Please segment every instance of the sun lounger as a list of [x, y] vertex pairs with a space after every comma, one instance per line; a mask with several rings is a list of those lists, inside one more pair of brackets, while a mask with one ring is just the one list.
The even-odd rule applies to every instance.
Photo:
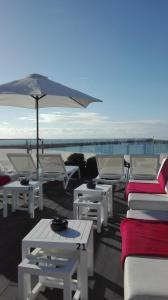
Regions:
[[122, 155], [96, 155], [96, 159], [98, 171], [98, 176], [96, 179], [97, 182], [108, 184], [114, 184], [118, 182], [125, 182], [124, 164], [124, 156]]
[[[168, 160], [164, 158], [163, 163], [158, 176], [158, 182], [154, 183], [147, 182], [147, 181], [143, 184], [138, 182], [137, 189], [137, 193], [135, 189], [136, 184], [132, 183], [130, 183], [130, 185], [134, 184], [134, 192], [128, 194], [128, 206], [130, 209], [149, 210], [155, 210], [168, 211], [168, 196], [166, 184], [167, 184], [168, 176]], [[146, 190], [146, 192], [143, 192], [144, 186]], [[138, 193], [138, 190], [142, 192]], [[127, 191], [128, 193], [128, 189], [127, 187]]]
[[128, 168], [125, 168], [124, 163], [124, 156], [122, 155], [96, 155], [96, 160], [98, 172], [98, 176], [96, 178], [96, 182], [99, 183], [112, 185], [112, 196], [113, 194], [113, 186], [121, 183], [125, 183], [127, 180], [127, 172]]
[[124, 166], [124, 156], [122, 155], [96, 155], [96, 160], [98, 172], [98, 176], [96, 177], [96, 181], [97, 183], [111, 185], [112, 187], [112, 200], [113, 202], [114, 190], [114, 186], [121, 183], [125, 183], [127, 180], [127, 171], [126, 173], [125, 169], [129, 170], [126, 168]]
[[129, 192], [130, 193], [139, 193], [158, 194], [166, 194], [167, 190], [166, 185], [168, 181], [168, 159], [163, 159], [162, 163], [159, 170], [156, 181], [149, 180], [147, 181], [129, 181], [126, 188], [126, 199], [128, 199]]
[[[168, 299], [167, 271], [168, 269], [168, 252], [166, 257], [157, 256], [150, 256], [140, 255], [127, 256], [125, 260], [124, 267], [124, 300], [150, 300], [163, 300]], [[129, 210], [127, 213], [127, 217], [139, 220], [149, 220], [158, 222], [158, 220], [163, 221], [168, 224], [168, 212], [150, 211], [145, 211]], [[153, 231], [154, 229], [154, 224], [151, 224]], [[156, 239], [159, 238], [156, 231]], [[143, 234], [143, 228], [142, 230], [142, 236]], [[166, 234], [166, 240], [167, 238], [167, 232]]]
[[138, 179], [143, 180], [148, 179], [152, 180], [156, 179], [159, 167], [159, 155], [135, 155], [131, 154], [130, 157], [130, 179]]
[[37, 178], [37, 171], [35, 163], [31, 155], [32, 154], [24, 153], [7, 153], [7, 156], [15, 171], [18, 175], [19, 176], [25, 176], [33, 179]]
[[66, 166], [60, 154], [40, 154], [39, 157], [39, 161], [42, 172], [42, 180], [47, 181], [54, 180], [61, 181], [63, 184], [64, 189], [66, 189], [70, 179], [77, 171], [79, 176], [80, 175], [78, 166]]

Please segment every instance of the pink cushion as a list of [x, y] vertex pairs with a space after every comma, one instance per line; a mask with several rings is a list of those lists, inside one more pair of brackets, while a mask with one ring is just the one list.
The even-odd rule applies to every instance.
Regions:
[[128, 199], [128, 194], [131, 193], [141, 193], [158, 194], [166, 194], [165, 189], [158, 183], [148, 183], [134, 182], [130, 182], [127, 184], [126, 191], [126, 199]]
[[159, 174], [157, 179], [158, 179], [159, 184], [165, 189], [166, 183], [167, 185], [168, 177], [168, 159], [165, 159], [162, 166], [161, 166]]
[[0, 176], [0, 186], [2, 186], [10, 182], [11, 180], [10, 176], [6, 175], [2, 175], [4, 176]]
[[124, 261], [127, 256], [149, 256], [168, 257], [168, 222], [164, 221], [156, 220], [143, 220], [131, 219], [127, 218], [127, 219], [122, 220], [120, 227], [122, 239], [122, 253], [121, 260], [124, 267]]

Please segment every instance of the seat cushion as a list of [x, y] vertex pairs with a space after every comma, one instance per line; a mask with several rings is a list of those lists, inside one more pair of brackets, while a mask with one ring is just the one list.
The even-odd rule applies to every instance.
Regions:
[[142, 219], [153, 220], [157, 220], [168, 221], [168, 211], [161, 211], [145, 210], [137, 210], [129, 209], [127, 212], [127, 218]]
[[128, 199], [129, 192], [130, 193], [141, 193], [158, 194], [165, 194], [166, 192], [164, 188], [158, 183], [147, 183], [133, 182], [129, 182], [126, 187], [126, 199]]
[[11, 180], [10, 176], [6, 175], [0, 175], [0, 186], [2, 186], [10, 182], [11, 182]]
[[157, 178], [160, 185], [161, 186], [165, 189], [168, 179], [168, 159], [165, 159], [162, 164], [161, 169], [160, 167], [160, 171], [158, 175], [158, 178]]
[[130, 209], [141, 210], [149, 210], [168, 211], [168, 194], [155, 194], [137, 193], [129, 193], [128, 198], [128, 205]]
[[123, 268], [126, 257], [131, 256], [153, 256], [164, 257], [168, 258], [168, 222], [159, 220], [150, 220], [132, 219], [126, 218], [121, 221], [120, 227], [122, 239], [122, 249], [121, 260]]
[[167, 280], [168, 260], [167, 258], [143, 257], [137, 257], [131, 256], [133, 257], [127, 257], [125, 262], [124, 273], [124, 300], [163, 300], [168, 299], [168, 287]]

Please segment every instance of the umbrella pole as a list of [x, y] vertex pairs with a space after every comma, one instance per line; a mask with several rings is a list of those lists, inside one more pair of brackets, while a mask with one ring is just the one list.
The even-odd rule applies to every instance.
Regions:
[[39, 112], [38, 101], [39, 99], [37, 95], [35, 99], [36, 101], [36, 154], [37, 164], [36, 162], [37, 168], [37, 177], [39, 174]]
[[36, 117], [36, 156], [37, 162], [36, 160], [37, 174], [37, 179], [39, 179], [39, 100], [47, 95], [44, 94], [40, 96], [35, 96], [31, 95], [35, 100]]

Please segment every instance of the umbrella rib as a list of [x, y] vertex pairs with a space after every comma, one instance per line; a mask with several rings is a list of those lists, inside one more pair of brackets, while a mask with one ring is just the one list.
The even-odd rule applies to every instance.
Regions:
[[42, 98], [46, 96], [46, 94], [44, 94], [40, 96], [29, 95], [36, 100], [40, 100]]
[[71, 99], [80, 105], [80, 106], [85, 108], [85, 106], [83, 104], [79, 103], [79, 101], [74, 98], [70, 96], [68, 97]]
[[[85, 105], [81, 104], [79, 101], [74, 98], [70, 96], [68, 97], [77, 103], [82, 107], [85, 108]], [[43, 95], [39, 97], [40, 96], [37, 96], [31, 95], [31, 98], [32, 96], [35, 100], [39, 100], [46, 96], [44, 93]]]

